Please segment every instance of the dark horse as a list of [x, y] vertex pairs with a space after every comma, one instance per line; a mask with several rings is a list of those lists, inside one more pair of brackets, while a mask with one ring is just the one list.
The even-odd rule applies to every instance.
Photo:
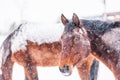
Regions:
[[[74, 13], [71, 21], [67, 19], [66, 18], [62, 13], [61, 18], [61, 19], [64, 26], [65, 26], [64, 31], [61, 37], [62, 46], [62, 50], [60, 62], [60, 66], [59, 66], [62, 73], [71, 73], [74, 65], [77, 64], [78, 67], [82, 65], [76, 63], [80, 62], [78, 63], [81, 63], [88, 59], [91, 55], [103, 63], [111, 70], [114, 75], [116, 79], [116, 80], [120, 80], [120, 22], [107, 22], [96, 20], [87, 20], [81, 19], [81, 21], [75, 13]], [[85, 68], [89, 66], [88, 64], [87, 64], [83, 66]], [[69, 67], [66, 70], [65, 66]]]
[[[59, 64], [61, 48], [60, 38], [64, 29], [64, 25], [63, 28], [59, 26], [62, 26], [62, 24], [48, 25], [42, 25], [30, 23], [25, 23], [20, 25], [19, 26], [19, 27], [6, 38], [3, 43], [0, 49], [0, 55], [2, 62], [1, 64], [2, 76], [3, 79], [1, 80], [12, 80], [12, 71], [13, 65], [15, 62], [19, 64], [24, 67], [24, 70], [26, 77], [27, 80], [38, 80], [38, 76], [36, 67], [39, 66], [44, 66], [42, 67], [49, 66], [58, 66]], [[82, 72], [87, 71], [89, 70], [86, 68], [82, 69], [82, 67], [77, 67], [81, 78], [81, 80], [89, 80], [82, 77], [88, 77], [92, 80], [96, 80], [97, 75], [96, 74], [93, 76], [88, 76], [86, 72], [86, 74], [82, 74]], [[94, 66], [93, 66], [91, 71], [93, 71], [97, 72], [97, 68], [95, 71]], [[85, 63], [87, 63], [90, 61], [92, 62], [93, 60], [92, 59], [90, 60], [86, 60]], [[94, 61], [93, 65], [94, 64], [98, 64]], [[81, 64], [83, 63], [79, 63], [77, 64]], [[91, 65], [93, 63], [89, 64]]]

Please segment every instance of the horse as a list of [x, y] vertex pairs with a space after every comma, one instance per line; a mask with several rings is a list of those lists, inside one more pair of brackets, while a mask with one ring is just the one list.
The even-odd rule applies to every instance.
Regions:
[[[58, 24], [50, 25], [52, 24], [46, 25], [39, 24], [27, 22], [19, 25], [17, 29], [16, 29], [11, 33], [8, 36], [4, 41], [1, 47], [0, 48], [0, 53], [2, 76], [2, 80], [12, 80], [12, 72], [13, 66], [15, 62], [24, 67], [25, 79], [28, 80], [38, 80], [38, 75], [36, 67], [39, 66], [46, 67], [54, 66], [58, 66], [59, 64], [60, 59], [61, 45], [60, 38], [64, 29], [65, 28], [60, 26], [62, 26], [62, 24]], [[83, 75], [82, 72], [84, 71], [81, 69], [78, 69], [78, 71], [82, 73], [79, 73], [81, 80], [83, 80], [85, 79], [82, 79], [82, 76], [86, 76], [86, 74]], [[97, 77], [96, 73], [94, 76], [88, 76], [91, 80], [95, 80]], [[97, 68], [95, 71], [94, 67], [95, 63], [97, 65], [96, 61], [94, 61], [93, 64], [94, 64], [91, 71], [94, 72], [94, 71], [97, 72]], [[83, 69], [86, 70], [88, 69]]]
[[[109, 21], [95, 20], [79, 19], [79, 18], [76, 13], [73, 13], [72, 19], [70, 20], [68, 20], [62, 13], [61, 18], [61, 20], [64, 26], [64, 30], [62, 35], [61, 36], [61, 41], [62, 47], [60, 63], [59, 67], [62, 73], [72, 73], [72, 69], [76, 63], [76, 66], [82, 66], [77, 62], [81, 63], [85, 63], [83, 62], [93, 57], [107, 66], [112, 72], [116, 80], [120, 80], [120, 21]], [[83, 66], [83, 68], [89, 67], [90, 66], [89, 63]], [[67, 69], [65, 68], [67, 65]], [[90, 57], [91, 55], [92, 57]]]

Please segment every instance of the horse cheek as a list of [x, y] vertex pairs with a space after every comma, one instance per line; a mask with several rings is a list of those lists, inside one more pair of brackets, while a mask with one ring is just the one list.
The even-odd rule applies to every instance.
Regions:
[[77, 62], [78, 62], [79, 58], [80, 60], [80, 55], [76, 55], [71, 58], [73, 59], [71, 59], [73, 64]]
[[90, 53], [90, 48], [88, 47], [89, 48], [84, 47], [82, 51], [83, 56], [81, 57], [83, 58], [87, 58]]

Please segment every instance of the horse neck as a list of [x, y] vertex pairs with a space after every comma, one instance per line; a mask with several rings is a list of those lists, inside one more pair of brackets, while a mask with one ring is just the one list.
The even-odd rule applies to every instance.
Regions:
[[114, 75], [118, 73], [115, 72], [119, 69], [117, 67], [119, 56], [115, 55], [117, 52], [115, 50], [111, 50], [109, 46], [108, 46], [102, 41], [100, 37], [97, 37], [89, 43], [91, 43], [91, 50], [92, 50], [91, 54], [101, 62], [105, 65], [112, 71]]
[[103, 34], [98, 32], [96, 32], [93, 30], [94, 29], [90, 27], [97, 27], [91, 23], [93, 22], [87, 22], [87, 25], [83, 25], [87, 32], [88, 36], [88, 37], [90, 41], [92, 53], [93, 57], [94, 56], [99, 60], [105, 64], [108, 68], [112, 70], [114, 68], [116, 67], [114, 67], [116, 62], [117, 62], [117, 59], [112, 59], [112, 58], [117, 56], [114, 55], [115, 51], [114, 50], [110, 51], [110, 47], [106, 45], [102, 39], [102, 36], [104, 33]]

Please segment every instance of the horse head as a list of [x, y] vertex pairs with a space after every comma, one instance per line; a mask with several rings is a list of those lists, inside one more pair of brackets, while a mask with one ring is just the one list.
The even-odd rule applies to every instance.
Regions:
[[72, 20], [68, 20], [62, 13], [61, 18], [61, 20], [63, 24], [65, 27], [64, 26], [64, 31], [61, 37], [62, 50], [61, 53], [59, 68], [62, 73], [67, 76], [71, 74], [72, 72], [72, 68], [79, 62], [85, 59], [89, 54], [91, 50], [90, 48], [90, 44], [87, 34], [87, 32], [83, 26], [81, 21], [80, 21], [78, 17], [74, 12], [73, 15]]

